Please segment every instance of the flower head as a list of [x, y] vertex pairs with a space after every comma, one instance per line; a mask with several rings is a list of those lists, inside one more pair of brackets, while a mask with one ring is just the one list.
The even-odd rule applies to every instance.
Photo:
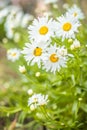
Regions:
[[19, 59], [20, 55], [20, 50], [16, 48], [12, 49], [9, 49], [7, 52], [7, 59], [12, 61], [13, 62]]
[[43, 68], [47, 70], [45, 71], [50, 71], [54, 73], [57, 71], [59, 71], [61, 67], [66, 67], [67, 57], [68, 56], [66, 48], [65, 50], [64, 47], [56, 47], [56, 44], [54, 44], [54, 46], [51, 45], [48, 50], [47, 55], [47, 61], [43, 61], [43, 66], [44, 64]]
[[71, 16], [72, 15], [69, 15], [65, 16], [67, 15], [63, 16], [63, 15], [57, 19], [58, 21], [57, 26], [56, 24], [57, 28], [56, 32], [55, 32], [58, 37], [62, 37], [62, 41], [63, 40], [67, 38], [75, 38], [75, 33], [79, 32], [78, 31], [78, 28], [80, 25], [79, 21], [78, 21]]
[[84, 19], [84, 15], [81, 10], [77, 5], [73, 5], [70, 9], [69, 8], [66, 14], [67, 16], [68, 14], [73, 16], [75, 19], [79, 20], [80, 19]]
[[36, 106], [34, 107], [42, 106], [43, 105], [47, 105], [48, 99], [48, 95], [36, 94], [35, 94], [31, 96], [28, 101], [28, 106], [31, 106], [32, 104]]
[[38, 41], [45, 41], [49, 40], [51, 36], [54, 36], [54, 31], [53, 27], [55, 26], [55, 23], [52, 19], [48, 20], [48, 17], [40, 17], [42, 18], [34, 19], [32, 26], [31, 24], [28, 29], [29, 29], [29, 33], [30, 39], [32, 39]]
[[45, 52], [49, 44], [49, 43], [40, 42], [36, 43], [35, 41], [33, 42], [30, 44], [31, 43], [26, 43], [26, 48], [25, 46], [22, 52], [25, 56], [24, 55], [26, 62], [27, 60], [28, 64], [34, 65], [36, 62], [40, 68], [42, 60], [46, 60], [46, 56]]

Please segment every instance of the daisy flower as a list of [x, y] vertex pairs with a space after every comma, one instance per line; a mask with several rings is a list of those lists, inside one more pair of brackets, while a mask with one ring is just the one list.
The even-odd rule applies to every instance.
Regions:
[[56, 28], [55, 25], [55, 21], [53, 21], [53, 19], [48, 20], [48, 17], [40, 17], [42, 18], [34, 19], [32, 26], [31, 24], [28, 29], [29, 29], [29, 33], [30, 39], [32, 39], [38, 41], [46, 41], [50, 39], [50, 37], [53, 37], [54, 35], [54, 28]]
[[16, 48], [12, 49], [9, 49], [7, 52], [7, 59], [12, 61], [13, 62], [19, 59], [20, 55], [20, 50]]
[[47, 105], [48, 99], [48, 95], [36, 94], [35, 94], [31, 96], [28, 101], [28, 106], [31, 106], [32, 104], [36, 106], [34, 107], [42, 106], [43, 105]]
[[5, 9], [0, 10], [0, 25], [4, 20], [4, 18], [8, 15], [9, 11], [8, 8], [3, 8]]
[[61, 67], [66, 67], [67, 57], [68, 55], [66, 51], [64, 51], [64, 48], [60, 47], [56, 47], [56, 44], [54, 44], [54, 46], [51, 45], [48, 50], [47, 55], [47, 61], [44, 61], [43, 64], [44, 65], [43, 68], [47, 70], [45, 71], [50, 71], [54, 73], [55, 75], [55, 72], [60, 70]]
[[31, 96], [28, 101], [28, 106], [30, 106], [32, 104], [38, 104], [38, 98], [42, 95], [38, 94], [35, 94]]
[[35, 41], [33, 42], [30, 44], [31, 43], [26, 43], [26, 44], [22, 52], [22, 54], [26, 55], [24, 56], [25, 60], [29, 63], [27, 64], [35, 65], [33, 64], [37, 63], [39, 68], [41, 66], [41, 62], [42, 60], [46, 60], [46, 56], [45, 52], [49, 44], [49, 43], [40, 42], [36, 43]]
[[38, 99], [38, 105], [40, 106], [47, 105], [48, 101], [48, 95], [40, 95], [40, 97]]
[[16, 12], [12, 10], [10, 14], [8, 16], [5, 23], [5, 29], [7, 37], [10, 38], [10, 39], [14, 37], [14, 29], [20, 26], [20, 24], [22, 17], [23, 13], [21, 12], [22, 11]]
[[62, 41], [63, 40], [67, 38], [75, 38], [75, 33], [79, 32], [78, 31], [78, 28], [80, 25], [79, 21], [75, 20], [71, 15], [63, 16], [63, 15], [57, 19], [58, 21], [56, 27], [57, 27], [56, 32], [55, 32], [58, 37], [62, 37]]
[[78, 5], [74, 5], [69, 9], [68, 10], [66, 14], [66, 15], [70, 14], [71, 15], [75, 18], [79, 20], [80, 19], [84, 19], [84, 15], [79, 7], [76, 6]]

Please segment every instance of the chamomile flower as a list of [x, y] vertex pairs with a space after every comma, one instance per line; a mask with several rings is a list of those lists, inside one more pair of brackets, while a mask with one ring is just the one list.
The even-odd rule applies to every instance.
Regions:
[[55, 43], [54, 46], [51, 45], [48, 50], [47, 55], [48, 53], [47, 57], [47, 61], [43, 61], [43, 68], [47, 70], [45, 71], [50, 71], [54, 73], [55, 75], [55, 72], [60, 70], [61, 67], [66, 67], [67, 57], [68, 56], [67, 51], [64, 50], [64, 48], [58, 47], [57, 48]]
[[8, 16], [5, 23], [5, 29], [7, 37], [11, 39], [12, 38], [14, 37], [14, 29], [20, 26], [21, 19], [23, 14], [21, 11], [17, 12], [16, 12], [12, 10], [12, 11]]
[[28, 102], [28, 106], [30, 106], [32, 104], [37, 104], [38, 103], [38, 99], [40, 96], [40, 94], [34, 94], [29, 98]]
[[48, 17], [40, 17], [42, 18], [34, 19], [32, 26], [31, 24], [28, 29], [29, 29], [29, 33], [30, 39], [38, 41], [46, 41], [50, 39], [50, 37], [53, 37], [54, 35], [54, 28], [56, 28], [55, 25], [55, 21], [52, 20], [54, 19], [49, 19], [48, 21]]
[[42, 106], [43, 105], [47, 105], [48, 101], [48, 95], [36, 94], [35, 94], [31, 96], [28, 101], [28, 106], [31, 106], [32, 104], [36, 106], [34, 107]]
[[63, 4], [63, 8], [66, 9], [70, 8], [69, 7], [69, 5], [70, 4], [67, 3]]
[[9, 49], [7, 52], [7, 59], [12, 61], [13, 62], [19, 59], [20, 55], [20, 50], [16, 48], [12, 49]]
[[63, 40], [67, 38], [75, 38], [75, 33], [79, 32], [78, 31], [78, 28], [80, 25], [79, 21], [75, 19], [70, 15], [69, 14], [66, 16], [67, 15], [63, 16], [64, 15], [60, 16], [57, 20], [58, 20], [57, 26], [56, 24], [57, 28], [56, 32], [55, 32], [58, 37], [62, 37], [62, 41]]
[[24, 53], [24, 56], [25, 60], [29, 63], [27, 64], [35, 65], [33, 64], [37, 63], [39, 68], [41, 65], [42, 60], [46, 60], [46, 56], [45, 52], [49, 44], [49, 43], [40, 42], [36, 43], [35, 41], [31, 43], [26, 43], [26, 44], [22, 52], [23, 55]]
[[73, 5], [70, 9], [69, 8], [66, 14], [66, 15], [70, 14], [75, 18], [79, 20], [80, 19], [84, 19], [84, 15], [80, 8], [76, 5]]
[[47, 105], [48, 101], [48, 95], [40, 95], [40, 97], [38, 99], [38, 105], [40, 106]]
[[8, 8], [3, 8], [5, 9], [0, 10], [0, 25], [4, 20], [4, 18], [8, 15], [9, 11]]

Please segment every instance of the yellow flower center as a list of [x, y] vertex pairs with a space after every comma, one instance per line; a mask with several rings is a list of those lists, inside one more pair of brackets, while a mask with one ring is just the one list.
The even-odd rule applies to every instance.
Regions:
[[34, 55], [37, 56], [41, 56], [42, 52], [42, 49], [38, 47], [36, 47], [34, 51]]
[[63, 27], [64, 32], [65, 31], [69, 31], [70, 30], [72, 26], [71, 23], [68, 22], [64, 24]]
[[75, 11], [73, 15], [74, 15], [75, 18], [77, 15], [77, 13]]
[[39, 29], [39, 33], [42, 35], [43, 35], [47, 34], [48, 30], [48, 27], [44, 26], [43, 26]]
[[12, 56], [15, 57], [16, 55], [16, 53], [12, 53]]
[[34, 102], [37, 102], [37, 98], [34, 98]]
[[57, 62], [59, 59], [56, 54], [52, 54], [50, 57], [50, 61], [53, 62]]

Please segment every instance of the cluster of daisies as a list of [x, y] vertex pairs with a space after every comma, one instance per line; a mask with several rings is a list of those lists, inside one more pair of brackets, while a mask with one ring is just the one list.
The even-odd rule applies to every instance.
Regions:
[[60, 42], [64, 42], [65, 39], [73, 39], [73, 44], [71, 47], [71, 49], [79, 47], [80, 45], [79, 41], [75, 38], [75, 35], [78, 31], [78, 27], [80, 27], [80, 19], [83, 19], [84, 17], [84, 16], [80, 9], [75, 5], [73, 7], [66, 12], [67, 13], [59, 17], [55, 20], [54, 21], [51, 17], [50, 20], [47, 16], [45, 17], [39, 17], [38, 19], [34, 19], [33, 24], [28, 27], [29, 33], [29, 37], [31, 42], [30, 43], [26, 43], [24, 48], [22, 52], [23, 55], [24, 53], [24, 57], [28, 64], [29, 65], [33, 65], [37, 63], [37, 64], [39, 68], [41, 67], [47, 71], [51, 71], [51, 72], [55, 73], [55, 72], [60, 70], [60, 68], [66, 67], [67, 62], [68, 58], [68, 56], [72, 56], [69, 54], [68, 55], [67, 48], [66, 50], [65, 46], [60, 46], [62, 45], [57, 46], [56, 43], [52, 44], [52, 38], [60, 38], [63, 40]]
[[[84, 16], [80, 9], [75, 5], [74, 6], [67, 10], [67, 12], [63, 15], [54, 20], [51, 17], [50, 20], [47, 16], [41, 17], [37, 18], [39, 19], [34, 19], [32, 23], [33, 24], [28, 27], [29, 33], [29, 37], [30, 43], [26, 43], [25, 46], [21, 52], [17, 49], [16, 48], [9, 50], [8, 49], [7, 55], [8, 59], [14, 61], [18, 59], [20, 55], [20, 53], [23, 54], [25, 59], [28, 64], [28, 65], [32, 65], [37, 64], [39, 68], [45, 69], [47, 72], [49, 71], [54, 73], [54, 75], [56, 71], [60, 71], [61, 68], [66, 67], [67, 67], [67, 62], [69, 57], [73, 57], [70, 53], [69, 55], [67, 49], [63, 44], [63, 46], [59, 43], [53, 43], [53, 41], [52, 40], [57, 38], [61, 39], [61, 43], [64, 43], [64, 40], [67, 39], [70, 41], [71, 39], [73, 42], [73, 43], [70, 47], [71, 50], [75, 49], [79, 47], [80, 47], [80, 42], [76, 39], [75, 35], [78, 31], [78, 28], [81, 26], [80, 21], [80, 20], [84, 18]], [[24, 65], [22, 68], [22, 66], [18, 69], [20, 70], [20, 68], [24, 70]]]
[[24, 28], [26, 28], [31, 20], [33, 20], [33, 16], [29, 14], [24, 14], [24, 13], [21, 7], [12, 5], [8, 5], [10, 6], [4, 7], [0, 10], [0, 24], [4, 23], [4, 30], [5, 28], [7, 38], [12, 39], [15, 37], [18, 38], [19, 36], [18, 32], [14, 30], [19, 27]]
[[[80, 42], [76, 39], [76, 35], [74, 35], [78, 32], [78, 28], [81, 26], [80, 21], [80, 20], [84, 18], [84, 16], [80, 9], [75, 5], [73, 7], [66, 12], [67, 13], [63, 15], [54, 20], [51, 18], [45, 17], [39, 17], [38, 19], [34, 19], [32, 23], [33, 24], [28, 27], [29, 33], [29, 38], [30, 42], [25, 44], [25, 47], [21, 50], [14, 48], [7, 51], [7, 58], [13, 62], [19, 59], [21, 53], [22, 54], [23, 54], [26, 61], [28, 65], [32, 65], [30, 66], [37, 64], [39, 68], [45, 69], [47, 72], [49, 71], [55, 74], [58, 70], [59, 72], [61, 68], [67, 67], [67, 62], [69, 58], [69, 57], [73, 57], [73, 55], [68, 53], [67, 47], [63, 45], [62, 47], [63, 42], [64, 44], [65, 39], [67, 39], [67, 41], [73, 41], [71, 46], [70, 47], [71, 51], [80, 47]], [[36, 94], [32, 94], [32, 92], [30, 89], [28, 92], [30, 96], [31, 95], [28, 101], [28, 106], [30, 106], [30, 110], [34, 110], [40, 106], [47, 105], [48, 101], [48, 95]], [[25, 66], [19, 66], [19, 70], [21, 73], [25, 73], [26, 71], [26, 70]], [[54, 42], [55, 41], [56, 38], [61, 39], [61, 42], [62, 44]], [[53, 40], [54, 38], [54, 41]]]
[[38, 107], [47, 105], [47, 104], [49, 100], [48, 99], [48, 95], [44, 95], [40, 93], [39, 94], [33, 93], [33, 91], [34, 90], [30, 89], [29, 88], [28, 93], [30, 96], [28, 102], [28, 106], [30, 106], [30, 110], [32, 111], [38, 108]]

